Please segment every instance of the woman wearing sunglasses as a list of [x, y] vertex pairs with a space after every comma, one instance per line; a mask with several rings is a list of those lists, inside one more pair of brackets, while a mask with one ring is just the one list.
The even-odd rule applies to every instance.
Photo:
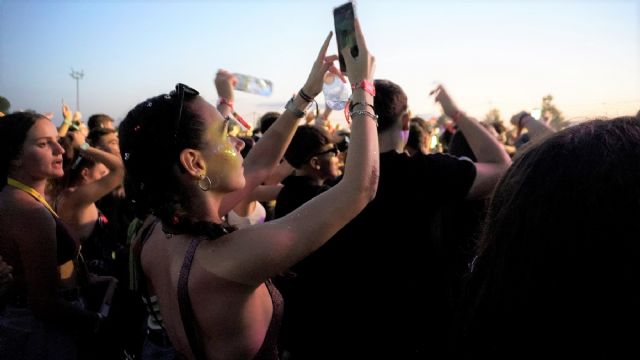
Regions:
[[[353, 111], [352, 147], [344, 178], [340, 184], [281, 219], [233, 231], [223, 224], [222, 217], [267, 177], [280, 160], [309, 101], [321, 92], [323, 77], [326, 71], [338, 72], [332, 65], [338, 56], [324, 57], [332, 34], [326, 38], [304, 86], [288, 103], [284, 112], [259, 141], [244, 161], [240, 155], [242, 141], [228, 135], [226, 129], [228, 122], [216, 108], [197, 95], [195, 90], [179, 85], [174, 93], [149, 99], [132, 109], [120, 126], [121, 150], [127, 172], [128, 196], [132, 196], [138, 206], [147, 206], [159, 220], [140, 230], [141, 263], [150, 293], [157, 296], [164, 325], [173, 345], [180, 354], [191, 359], [274, 359], [278, 357], [276, 343], [282, 307], [281, 297], [268, 279], [284, 271], [319, 247], [359, 212], [373, 197], [377, 187], [378, 157], [375, 115], [365, 104], [373, 104], [373, 94], [369, 93], [374, 61], [357, 26], [359, 56], [353, 58], [347, 48], [344, 53], [351, 82], [360, 86], [354, 91], [353, 100], [362, 104]], [[230, 113], [231, 85], [228, 80], [226, 88], [219, 86], [220, 109]]]

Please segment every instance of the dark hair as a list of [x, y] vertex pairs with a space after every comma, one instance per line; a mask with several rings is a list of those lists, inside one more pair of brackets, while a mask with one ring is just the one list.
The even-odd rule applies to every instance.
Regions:
[[260, 118], [259, 123], [259, 128], [261, 133], [264, 134], [268, 129], [278, 118], [281, 114], [277, 112], [267, 112]]
[[196, 221], [188, 217], [184, 208], [185, 200], [175, 171], [176, 167], [183, 170], [179, 163], [179, 153], [186, 148], [201, 149], [205, 125], [191, 108], [193, 98], [185, 98], [178, 130], [174, 128], [180, 107], [180, 98], [173, 93], [158, 96], [148, 99], [134, 107], [120, 124], [119, 131], [121, 154], [126, 169], [125, 182], [126, 196], [134, 202], [137, 214], [154, 213], [165, 225], [182, 226], [185, 232], [192, 232], [188, 227]]
[[[580, 351], [603, 358], [617, 358], [611, 352], [635, 350], [635, 340], [628, 342], [626, 330], [636, 326], [640, 318], [637, 307], [639, 300], [635, 286], [640, 278], [638, 259], [640, 255], [640, 220], [640, 121], [630, 116], [607, 121], [596, 120], [565, 129], [517, 154], [513, 164], [498, 184], [489, 208], [486, 225], [480, 243], [476, 265], [470, 279], [468, 306], [468, 353], [480, 359], [492, 355], [505, 355], [516, 349], [536, 350], [545, 353], [570, 353], [578, 357]], [[561, 345], [560, 352], [552, 349]]]
[[409, 134], [406, 146], [416, 150], [417, 151], [421, 151], [422, 144], [424, 137], [429, 136], [430, 132], [426, 121], [419, 117], [415, 117], [411, 119], [410, 124]]
[[0, 117], [0, 191], [6, 184], [7, 178], [9, 173], [11, 161], [19, 157], [21, 153], [29, 130], [31, 129], [38, 119], [45, 117], [33, 111], [25, 111], [23, 112], [16, 112]]
[[322, 151], [322, 149], [325, 145], [330, 143], [328, 136], [323, 131], [317, 127], [309, 125], [303, 125], [298, 127], [283, 157], [296, 169], [301, 167], [315, 154]]
[[88, 120], [87, 125], [90, 131], [96, 129], [103, 128], [104, 124], [111, 122], [112, 124], [114, 120], [109, 116], [105, 114], [95, 114], [91, 116], [90, 116]]
[[375, 80], [374, 83], [376, 91], [376, 95], [374, 99], [374, 105], [378, 119], [378, 132], [383, 132], [390, 128], [400, 120], [401, 115], [407, 111], [408, 107], [406, 95], [400, 86], [388, 80]]
[[117, 133], [117, 131], [113, 129], [109, 128], [93, 128], [95, 129], [91, 129], [86, 139], [89, 144], [94, 147], [98, 145], [102, 137], [111, 134]]

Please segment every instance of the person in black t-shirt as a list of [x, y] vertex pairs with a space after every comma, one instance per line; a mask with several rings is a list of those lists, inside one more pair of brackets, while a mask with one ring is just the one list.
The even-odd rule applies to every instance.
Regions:
[[450, 200], [487, 197], [501, 175], [510, 165], [510, 158], [497, 141], [478, 122], [459, 111], [441, 86], [434, 91], [446, 114], [454, 120], [465, 135], [478, 159], [476, 163], [445, 154], [426, 155], [419, 153], [411, 157], [403, 152], [409, 128], [407, 97], [399, 86], [389, 80], [375, 80], [375, 110], [379, 117], [380, 180], [376, 198], [353, 220], [320, 249], [296, 265], [296, 277], [290, 280], [298, 295], [295, 306], [288, 302], [289, 315], [297, 320], [287, 351], [291, 359], [364, 358], [424, 358], [428, 355], [442, 355], [445, 350], [448, 321], [447, 302], [443, 276], [433, 253], [427, 230], [436, 211]]

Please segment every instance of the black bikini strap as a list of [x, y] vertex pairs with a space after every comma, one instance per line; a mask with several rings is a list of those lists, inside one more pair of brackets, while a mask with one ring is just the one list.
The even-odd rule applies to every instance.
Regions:
[[188, 291], [188, 280], [195, 252], [203, 237], [195, 237], [190, 243], [185, 255], [178, 281], [178, 299], [182, 323], [190, 346], [196, 360], [206, 360], [202, 339], [198, 330], [193, 310]]

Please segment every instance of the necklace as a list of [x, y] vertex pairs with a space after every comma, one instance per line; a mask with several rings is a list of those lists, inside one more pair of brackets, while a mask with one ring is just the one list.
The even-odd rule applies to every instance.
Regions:
[[47, 208], [54, 217], [58, 218], [57, 214], [48, 203], [44, 197], [35, 189], [19, 181], [9, 177], [7, 180], [7, 185], [14, 187], [30, 195]]

